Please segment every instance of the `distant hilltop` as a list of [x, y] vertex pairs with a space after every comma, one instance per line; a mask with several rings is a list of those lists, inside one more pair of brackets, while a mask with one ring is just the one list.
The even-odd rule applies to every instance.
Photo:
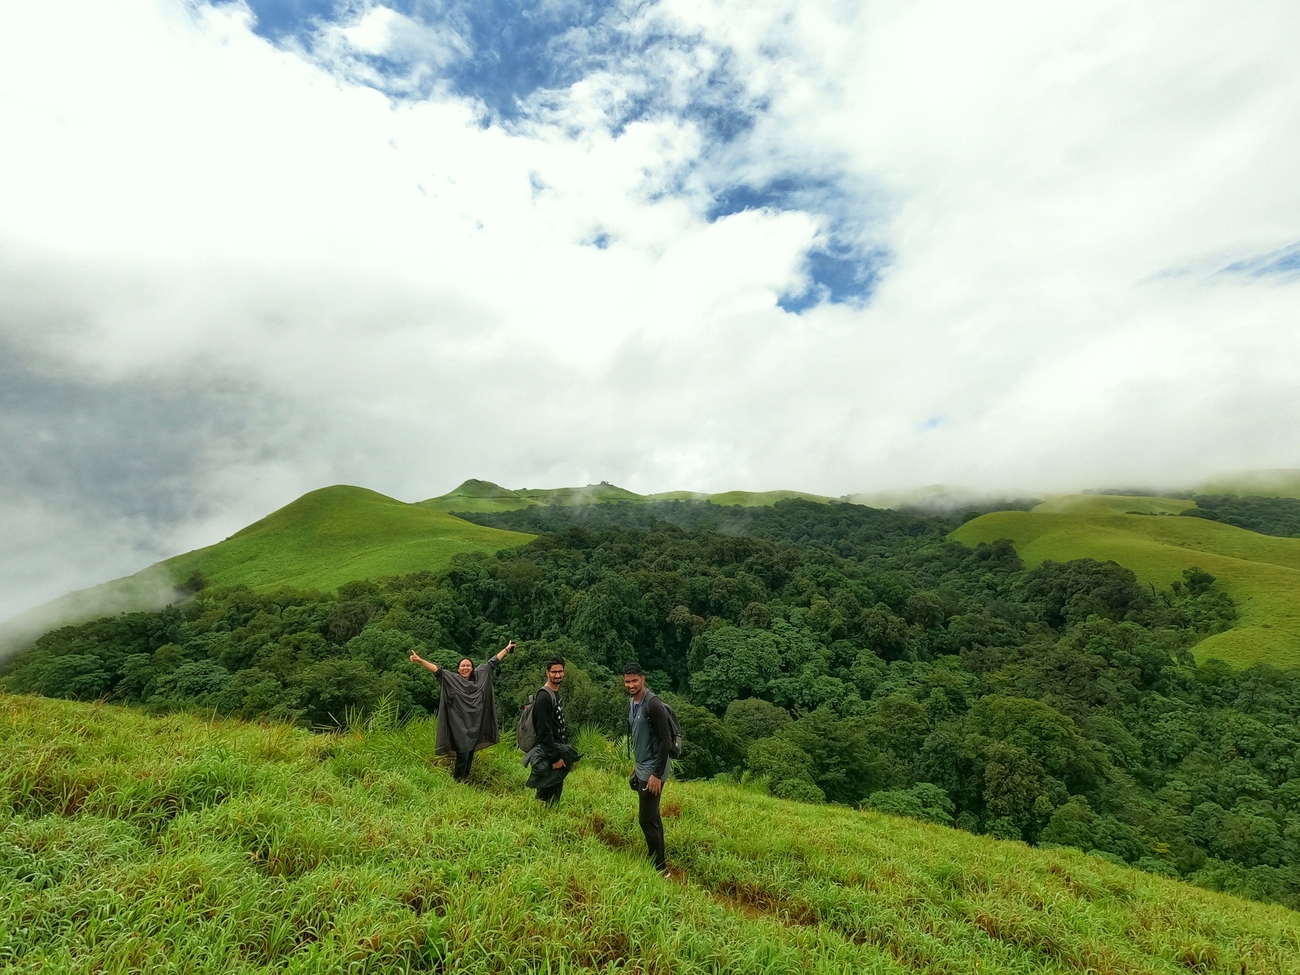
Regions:
[[708, 501], [718, 505], [768, 506], [782, 500], [798, 498], [819, 503], [850, 500], [846, 498], [833, 498], [800, 491], [782, 490], [758, 492], [734, 491], [711, 494], [687, 491], [676, 491], [640, 495], [605, 481], [580, 487], [566, 487], [546, 489], [525, 488], [516, 490], [503, 487], [490, 481], [469, 479], [447, 494], [420, 502], [421, 506], [447, 513], [459, 512], [478, 513], [512, 510], [539, 505], [573, 506], [614, 502], [649, 503], [668, 501]]

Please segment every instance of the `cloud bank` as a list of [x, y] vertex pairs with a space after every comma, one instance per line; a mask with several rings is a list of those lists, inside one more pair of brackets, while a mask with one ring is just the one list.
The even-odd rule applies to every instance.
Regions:
[[1037, 4], [758, 2], [557, 3], [124, 0], [13, 8], [0, 37], [0, 383], [0, 615], [222, 537], [315, 486], [344, 481], [417, 501], [475, 475], [517, 487], [612, 481], [637, 491], [793, 487], [835, 495], [938, 482], [1022, 491], [1191, 480], [1222, 470], [1300, 465], [1299, 331], [1300, 67], [1289, 48], [1300, 13], [1283, 5], [1097, 3], [1065, 11]]

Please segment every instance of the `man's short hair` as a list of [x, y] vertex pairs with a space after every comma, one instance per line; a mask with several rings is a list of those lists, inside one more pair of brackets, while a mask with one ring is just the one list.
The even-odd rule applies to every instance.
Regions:
[[634, 675], [643, 676], [644, 672], [640, 664], [636, 662], [630, 662], [624, 665], [623, 672], [624, 675]]
[[549, 659], [546, 664], [546, 670], [549, 671], [552, 667], [557, 666], [565, 667], [565, 660], [561, 657], [556, 656]]

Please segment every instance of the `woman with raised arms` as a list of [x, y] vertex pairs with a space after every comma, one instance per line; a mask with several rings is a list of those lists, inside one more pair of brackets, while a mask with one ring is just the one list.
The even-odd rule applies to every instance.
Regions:
[[410, 660], [430, 670], [439, 679], [440, 693], [436, 732], [436, 754], [445, 755], [455, 753], [456, 759], [453, 776], [456, 781], [464, 781], [469, 773], [475, 751], [499, 742], [500, 734], [496, 716], [492, 679], [493, 671], [516, 646], [512, 639], [503, 649], [476, 668], [469, 658], [463, 658], [454, 672], [424, 659], [412, 650]]

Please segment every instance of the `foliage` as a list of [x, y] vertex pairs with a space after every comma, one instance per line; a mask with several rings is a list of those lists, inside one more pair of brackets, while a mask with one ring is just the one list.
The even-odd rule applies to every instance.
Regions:
[[[1230, 633], [1237, 609], [1212, 572], [1185, 566], [1161, 589], [1100, 558], [1026, 565], [1006, 540], [969, 547], [944, 538], [952, 523], [935, 518], [792, 500], [762, 510], [683, 502], [521, 511], [543, 535], [521, 549], [457, 556], [446, 570], [341, 585], [336, 593], [209, 587], [167, 612], [123, 615], [48, 634], [2, 676], [9, 690], [134, 703], [156, 713], [188, 709], [316, 727], [356, 726], [382, 707], [418, 723], [438, 706], [438, 681], [408, 660], [410, 650], [453, 668], [462, 655], [480, 661], [513, 637], [520, 646], [495, 673], [499, 718], [507, 728], [555, 655], [568, 661], [564, 691], [569, 725], [611, 740], [627, 733], [621, 665], [635, 658], [677, 710], [685, 734], [679, 777], [750, 776], [781, 797], [854, 806], [862, 803], [1005, 838], [1076, 846], [1158, 871], [1300, 905], [1300, 674], [1260, 667], [1239, 671], [1199, 657], [1200, 641]], [[1129, 518], [1175, 524], [1180, 518]]]
[[726, 726], [743, 742], [750, 743], [773, 735], [792, 720], [789, 712], [760, 698], [744, 698], [731, 701], [727, 706], [724, 719]]
[[1194, 495], [1195, 507], [1181, 512], [1182, 515], [1205, 518], [1263, 534], [1286, 537], [1300, 537], [1300, 499], [1285, 497], [1241, 497], [1234, 495]]

